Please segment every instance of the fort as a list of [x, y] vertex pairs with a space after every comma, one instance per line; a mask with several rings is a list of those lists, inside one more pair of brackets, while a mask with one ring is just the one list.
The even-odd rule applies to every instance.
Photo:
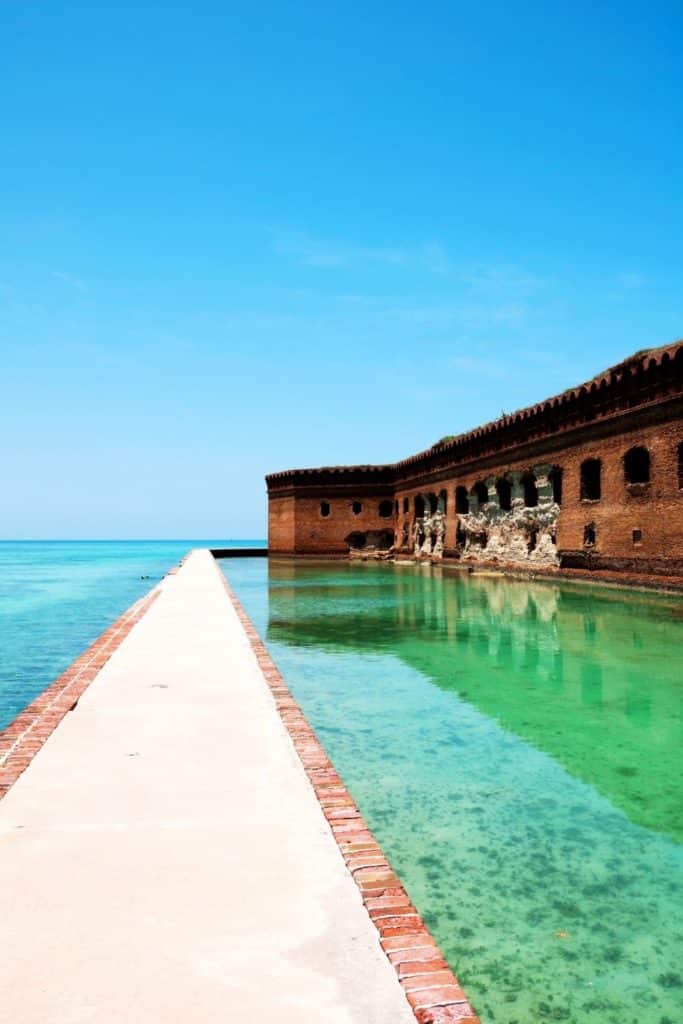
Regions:
[[290, 470], [267, 475], [269, 553], [276, 555], [397, 558], [532, 569], [582, 569], [679, 576], [683, 573], [683, 340], [663, 347], [639, 352], [578, 387], [464, 434], [442, 439], [430, 448], [393, 464], [342, 466]]

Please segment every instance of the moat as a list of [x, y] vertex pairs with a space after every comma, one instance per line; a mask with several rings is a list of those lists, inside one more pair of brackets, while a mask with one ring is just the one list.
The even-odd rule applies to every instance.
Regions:
[[231, 583], [364, 815], [423, 915], [485, 1024], [527, 1024], [549, 1021], [589, 1024], [677, 1024], [683, 1017], [683, 807], [681, 788], [683, 600], [552, 582], [534, 583], [483, 575], [467, 576], [438, 567], [248, 560], [221, 563]]

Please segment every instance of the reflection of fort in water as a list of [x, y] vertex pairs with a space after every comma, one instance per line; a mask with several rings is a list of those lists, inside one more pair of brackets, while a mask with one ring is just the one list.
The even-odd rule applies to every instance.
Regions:
[[674, 690], [674, 664], [680, 658], [674, 621], [681, 619], [681, 606], [662, 598], [508, 579], [501, 576], [467, 576], [434, 566], [414, 567], [336, 564], [331, 568], [311, 563], [269, 560], [269, 640], [294, 646], [311, 646], [337, 652], [392, 653], [445, 690], [453, 691], [505, 728], [561, 762], [571, 774], [594, 786], [638, 824], [683, 838], [683, 819], [676, 787], [680, 775], [681, 703]]

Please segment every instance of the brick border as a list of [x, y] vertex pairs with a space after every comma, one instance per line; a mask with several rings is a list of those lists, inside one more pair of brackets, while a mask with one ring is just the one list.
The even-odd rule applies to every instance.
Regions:
[[215, 560], [215, 565], [275, 702], [275, 706], [299, 757], [348, 869], [359, 890], [364, 905], [377, 931], [381, 946], [395, 970], [400, 984], [419, 1024], [481, 1024], [457, 979], [449, 967], [442, 953], [357, 808], [351, 796], [291, 693], [265, 646]]
[[158, 585], [133, 604], [111, 625], [56, 679], [17, 716], [0, 734], [0, 801], [28, 766], [67, 713], [74, 709], [80, 697], [99, 673], [102, 668], [159, 596], [160, 590]]

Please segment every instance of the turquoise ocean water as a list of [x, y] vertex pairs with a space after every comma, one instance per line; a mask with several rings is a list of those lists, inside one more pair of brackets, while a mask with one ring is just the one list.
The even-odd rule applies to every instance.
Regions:
[[[385, 565], [301, 564], [253, 559], [222, 562], [223, 568], [287, 680], [486, 1024], [683, 1024], [683, 643], [683, 602], [679, 599], [546, 583], [454, 575], [446, 570]], [[113, 620], [194, 546], [253, 546], [264, 542], [176, 541], [168, 542], [0, 542], [0, 727], [8, 723]]]
[[149, 589], [193, 547], [265, 546], [265, 541], [180, 541], [90, 542], [0, 542], [0, 729], [5, 726], [58, 675], [114, 620], [132, 603]]
[[299, 564], [255, 559], [223, 562], [223, 568], [293, 692], [486, 1024], [683, 1024], [683, 600], [623, 591], [459, 574], [436, 568], [363, 564]]

